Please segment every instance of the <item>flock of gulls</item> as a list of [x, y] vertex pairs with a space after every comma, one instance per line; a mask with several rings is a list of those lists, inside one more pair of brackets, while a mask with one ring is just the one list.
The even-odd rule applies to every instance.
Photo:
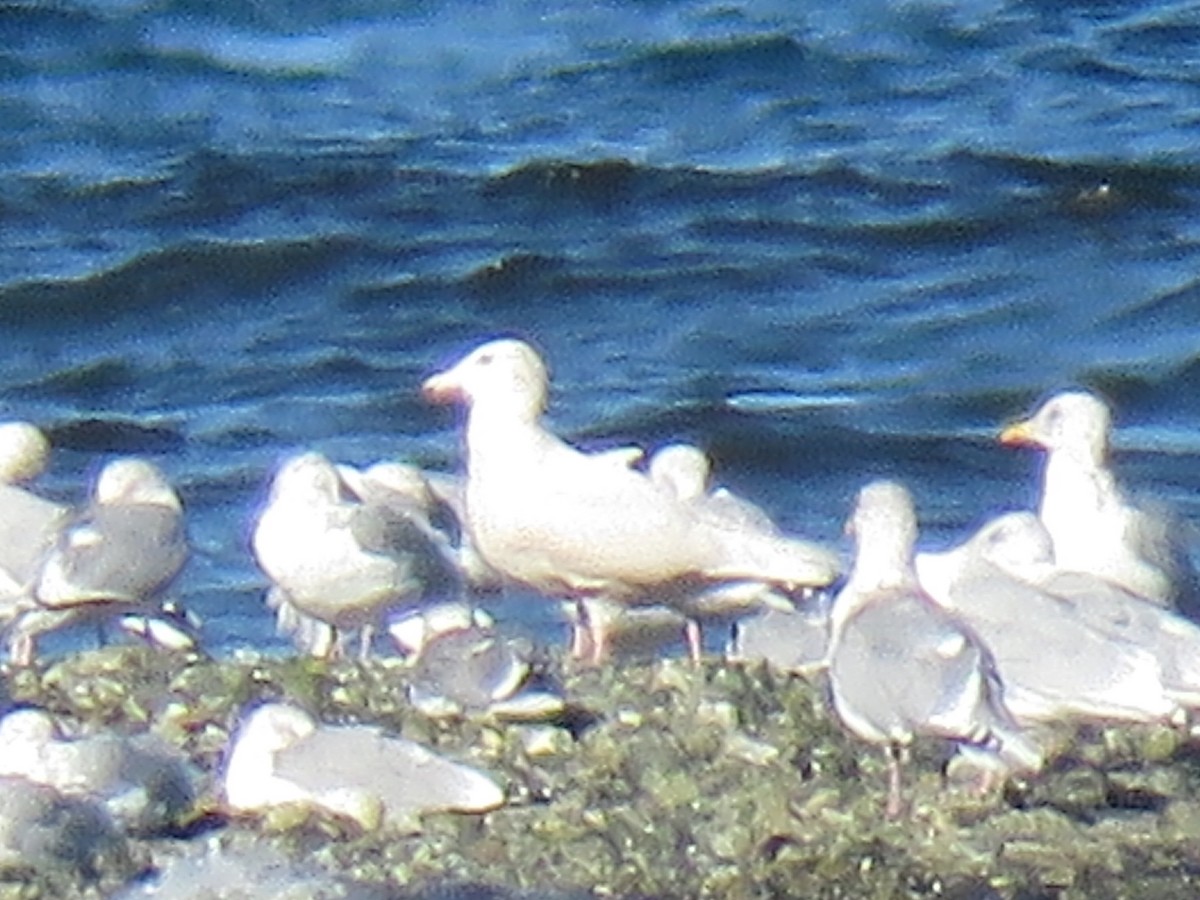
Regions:
[[[250, 550], [270, 584], [265, 601], [300, 652], [319, 657], [371, 654], [386, 643], [414, 666], [412, 701], [429, 710], [562, 709], [552, 691], [529, 691], [530, 647], [502, 633], [482, 607], [489, 593], [513, 584], [559, 603], [571, 627], [569, 658], [582, 667], [606, 664], [621, 631], [670, 623], [697, 664], [705, 652], [702, 627], [736, 622], [727, 655], [822, 678], [834, 713], [850, 733], [885, 750], [889, 769], [886, 815], [904, 814], [900, 767], [914, 738], [927, 735], [953, 742], [985, 790], [1011, 775], [1036, 773], [1056, 751], [1043, 728], [1066, 721], [1161, 722], [1185, 728], [1200, 703], [1200, 628], [1185, 616], [1200, 600], [1181, 525], [1166, 511], [1128, 502], [1109, 468], [1110, 411], [1101, 398], [1086, 392], [1061, 393], [999, 436], [1004, 444], [1037, 446], [1047, 455], [1039, 509], [1000, 515], [949, 551], [917, 554], [918, 522], [911, 494], [897, 481], [876, 480], [862, 487], [846, 524], [855, 548], [848, 566], [834, 549], [785, 533], [756, 505], [714, 484], [707, 454], [686, 444], [585, 453], [547, 430], [548, 369], [530, 344], [509, 339], [487, 342], [422, 385], [426, 399], [465, 406], [465, 467], [461, 478], [390, 461], [359, 470], [308, 450], [281, 464], [253, 528]], [[188, 555], [183, 503], [162, 473], [143, 458], [117, 459], [100, 470], [89, 503], [75, 510], [40, 496], [34, 486], [51, 449], [36, 427], [16, 422], [0, 426], [0, 614], [11, 667], [34, 664], [41, 634], [85, 622], [113, 622], [164, 646], [194, 647], [197, 624], [166, 598]], [[326, 725], [289, 703], [270, 703], [245, 710], [223, 764], [222, 795], [230, 810], [254, 813], [297, 801], [318, 805], [365, 825], [406, 824], [427, 810], [483, 811], [504, 804], [504, 792], [489, 775], [369, 725]], [[152, 741], [76, 733], [40, 709], [16, 709], [0, 720], [0, 778], [10, 791], [52, 790], [99, 795], [140, 828], [147, 811], [127, 799], [133, 771], [167, 786], [180, 804], [195, 796], [195, 772]]]

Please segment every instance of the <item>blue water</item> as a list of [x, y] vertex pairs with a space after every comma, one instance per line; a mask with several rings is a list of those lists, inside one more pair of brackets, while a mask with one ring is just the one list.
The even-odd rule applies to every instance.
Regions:
[[[274, 464], [310, 446], [352, 463], [394, 456], [445, 469], [457, 464], [455, 417], [419, 400], [420, 379], [486, 336], [518, 332], [544, 349], [554, 372], [553, 423], [584, 443], [692, 439], [712, 449], [722, 481], [763, 504], [788, 528], [836, 542], [852, 495], [869, 476], [889, 473], [914, 487], [930, 544], [945, 543], [987, 513], [1032, 502], [1037, 459], [994, 446], [995, 429], [1053, 389], [1081, 383], [1103, 391], [1117, 406], [1119, 465], [1126, 483], [1200, 521], [1200, 12], [1193, 4], [985, 0], [952, 3], [851, 0], [834, 4], [631, 2], [198, 3], [194, 2], [22, 2], [0, 5], [0, 413], [47, 425], [58, 447], [46, 490], [76, 500], [98, 461], [113, 453], [149, 453], [181, 487], [196, 551], [178, 590], [205, 618], [217, 649], [274, 641], [245, 536]], [[552, 629], [553, 606], [512, 604], [506, 613]]]

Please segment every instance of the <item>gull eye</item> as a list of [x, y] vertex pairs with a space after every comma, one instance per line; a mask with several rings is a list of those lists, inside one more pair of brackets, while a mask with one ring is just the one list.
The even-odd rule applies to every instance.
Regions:
[[490, 365], [494, 361], [494, 357], [492, 353], [486, 353], [478, 358], [478, 364], [485, 366]]

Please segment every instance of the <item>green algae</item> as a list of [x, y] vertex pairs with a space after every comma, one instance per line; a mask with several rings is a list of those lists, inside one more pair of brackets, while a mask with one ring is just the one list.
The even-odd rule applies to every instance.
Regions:
[[[881, 815], [887, 768], [881, 753], [846, 736], [827, 712], [821, 686], [764, 668], [668, 660], [562, 673], [568, 709], [555, 723], [532, 725], [479, 717], [432, 719], [406, 703], [406, 668], [393, 660], [359, 663], [249, 657], [224, 661], [171, 656], [140, 647], [115, 647], [71, 657], [44, 670], [9, 673], [14, 700], [40, 705], [87, 726], [153, 731], [189, 754], [212, 778], [196, 817], [229, 843], [263, 841], [346, 877], [399, 889], [456, 881], [535, 889], [580, 889], [598, 896], [683, 898], [836, 897], [1193, 897], [1200, 861], [1200, 760], [1185, 733], [1164, 726], [1082, 728], [1057, 735], [1061, 753], [1044, 772], [985, 794], [947, 777], [945, 747], [919, 741], [905, 770], [906, 817], [894, 822]], [[287, 809], [258, 819], [214, 820], [222, 755], [244, 707], [276, 698], [298, 703], [329, 722], [373, 722], [493, 773], [507, 790], [508, 805], [484, 816], [428, 815], [418, 836], [364, 831], [311, 810]], [[0, 876], [0, 896], [54, 896], [20, 873]], [[180, 842], [134, 840], [135, 853], [155, 860], [179, 851]], [[118, 873], [103, 873], [96, 883], [111, 883]]]

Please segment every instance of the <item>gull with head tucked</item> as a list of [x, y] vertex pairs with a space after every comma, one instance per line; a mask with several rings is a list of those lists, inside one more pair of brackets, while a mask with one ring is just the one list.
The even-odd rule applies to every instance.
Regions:
[[31, 664], [37, 635], [87, 619], [100, 619], [131, 612], [149, 611], [178, 576], [189, 556], [181, 501], [163, 473], [147, 460], [132, 457], [113, 460], [102, 468], [96, 480], [91, 503], [68, 523], [38, 571], [34, 593], [35, 605], [20, 614], [10, 628], [10, 656], [15, 664]]
[[1061, 570], [1088, 573], [1102, 577], [1137, 595], [1163, 605], [1176, 607], [1193, 617], [1200, 612], [1200, 587], [1181, 538], [1187, 531], [1168, 510], [1132, 504], [1123, 496], [1109, 464], [1111, 413], [1104, 400], [1086, 391], [1061, 392], [1047, 400], [1032, 417], [1004, 428], [999, 438], [1004, 445], [1037, 447], [1047, 451], [1038, 515], [1052, 539], [1055, 563]]
[[273, 583], [267, 601], [276, 609], [280, 630], [291, 633], [300, 647], [315, 656], [328, 656], [338, 648], [338, 633], [359, 628], [362, 638], [361, 655], [367, 655], [373, 633], [388, 612], [416, 604], [429, 594], [455, 594], [459, 590], [458, 577], [443, 541], [426, 520], [418, 472], [397, 464], [378, 464], [364, 471], [336, 465], [321, 453], [307, 452], [292, 457], [281, 466], [273, 481], [270, 496], [255, 525], [251, 543], [258, 563]]
[[0, 622], [9, 621], [33, 603], [32, 593], [39, 566], [66, 522], [69, 511], [66, 506], [41, 497], [28, 488], [27, 484], [43, 472], [48, 462], [50, 445], [43, 433], [33, 425], [23, 422], [0, 423]]
[[1013, 653], [1008, 665], [1024, 669], [1024, 691], [1049, 698], [1067, 687], [1066, 696], [1050, 706], [1051, 718], [1090, 716], [1148, 721], [1173, 719], [1200, 709], [1200, 625], [1097, 576], [1088, 573], [1061, 571], [1054, 563], [1052, 540], [1036, 515], [1030, 512], [1007, 513], [985, 524], [968, 542], [951, 550], [917, 556], [918, 572], [924, 585], [939, 602], [970, 618], [980, 614], [988, 624], [971, 623], [992, 647], [1006, 690], [1006, 702], [1019, 720], [1025, 717], [1005, 670], [1006, 645]]
[[[1099, 614], [1105, 598], [1097, 595], [1095, 611], [1089, 611], [1086, 600], [1077, 603], [1057, 595], [1039, 583], [1013, 574], [1023, 570], [1033, 575], [1035, 560], [1049, 558], [1049, 539], [1034, 515], [1010, 512], [987, 523], [965, 543], [944, 552], [919, 554], [915, 563], [922, 585], [941, 606], [961, 618], [989, 646], [1004, 690], [1005, 704], [1022, 725], [1094, 720], [1147, 722], [1166, 721], [1182, 713], [1183, 693], [1173, 694], [1167, 689], [1164, 668], [1150, 630], [1103, 628]], [[1127, 595], [1148, 613], [1173, 614]], [[1123, 610], [1132, 616], [1133, 606]]]
[[[468, 408], [465, 436], [466, 466], [465, 509], [472, 543], [487, 564], [505, 576], [549, 596], [583, 603], [592, 599], [623, 604], [671, 604], [673, 598], [692, 596], [698, 586], [719, 581], [770, 581], [796, 585], [829, 583], [837, 571], [813, 572], [812, 567], [787, 556], [770, 556], [767, 561], [746, 558], [729, 535], [629, 463], [633, 456], [584, 453], [552, 434], [541, 422], [548, 400], [548, 373], [540, 356], [525, 342], [507, 339], [483, 344], [449, 369], [431, 377], [424, 383], [424, 395], [436, 402], [462, 401]], [[591, 659], [598, 660], [607, 652], [606, 627], [585, 615]]]
[[231, 741], [223, 778], [225, 800], [232, 812], [261, 813], [277, 806], [293, 804], [318, 807], [356, 822], [370, 831], [384, 825], [414, 833], [420, 830], [419, 816], [432, 812], [484, 813], [505, 803], [505, 792], [487, 773], [439, 755], [421, 744], [388, 734], [379, 727], [364, 725], [327, 726], [298, 707], [283, 703], [267, 703], [248, 711]]
[[848, 729], [863, 739], [886, 747], [889, 766], [889, 790], [885, 813], [892, 819], [901, 813], [900, 774], [901, 754], [917, 735], [937, 736], [977, 748], [978, 755], [1000, 771], [1035, 770], [1042, 765], [1042, 752], [1018, 729], [1004, 703], [990, 655], [976, 635], [935, 604], [921, 588], [912, 564], [918, 526], [910, 494], [899, 483], [877, 480], [862, 489], [847, 527], [856, 540], [856, 552], [852, 570], [832, 609], [829, 673], [834, 710]]

